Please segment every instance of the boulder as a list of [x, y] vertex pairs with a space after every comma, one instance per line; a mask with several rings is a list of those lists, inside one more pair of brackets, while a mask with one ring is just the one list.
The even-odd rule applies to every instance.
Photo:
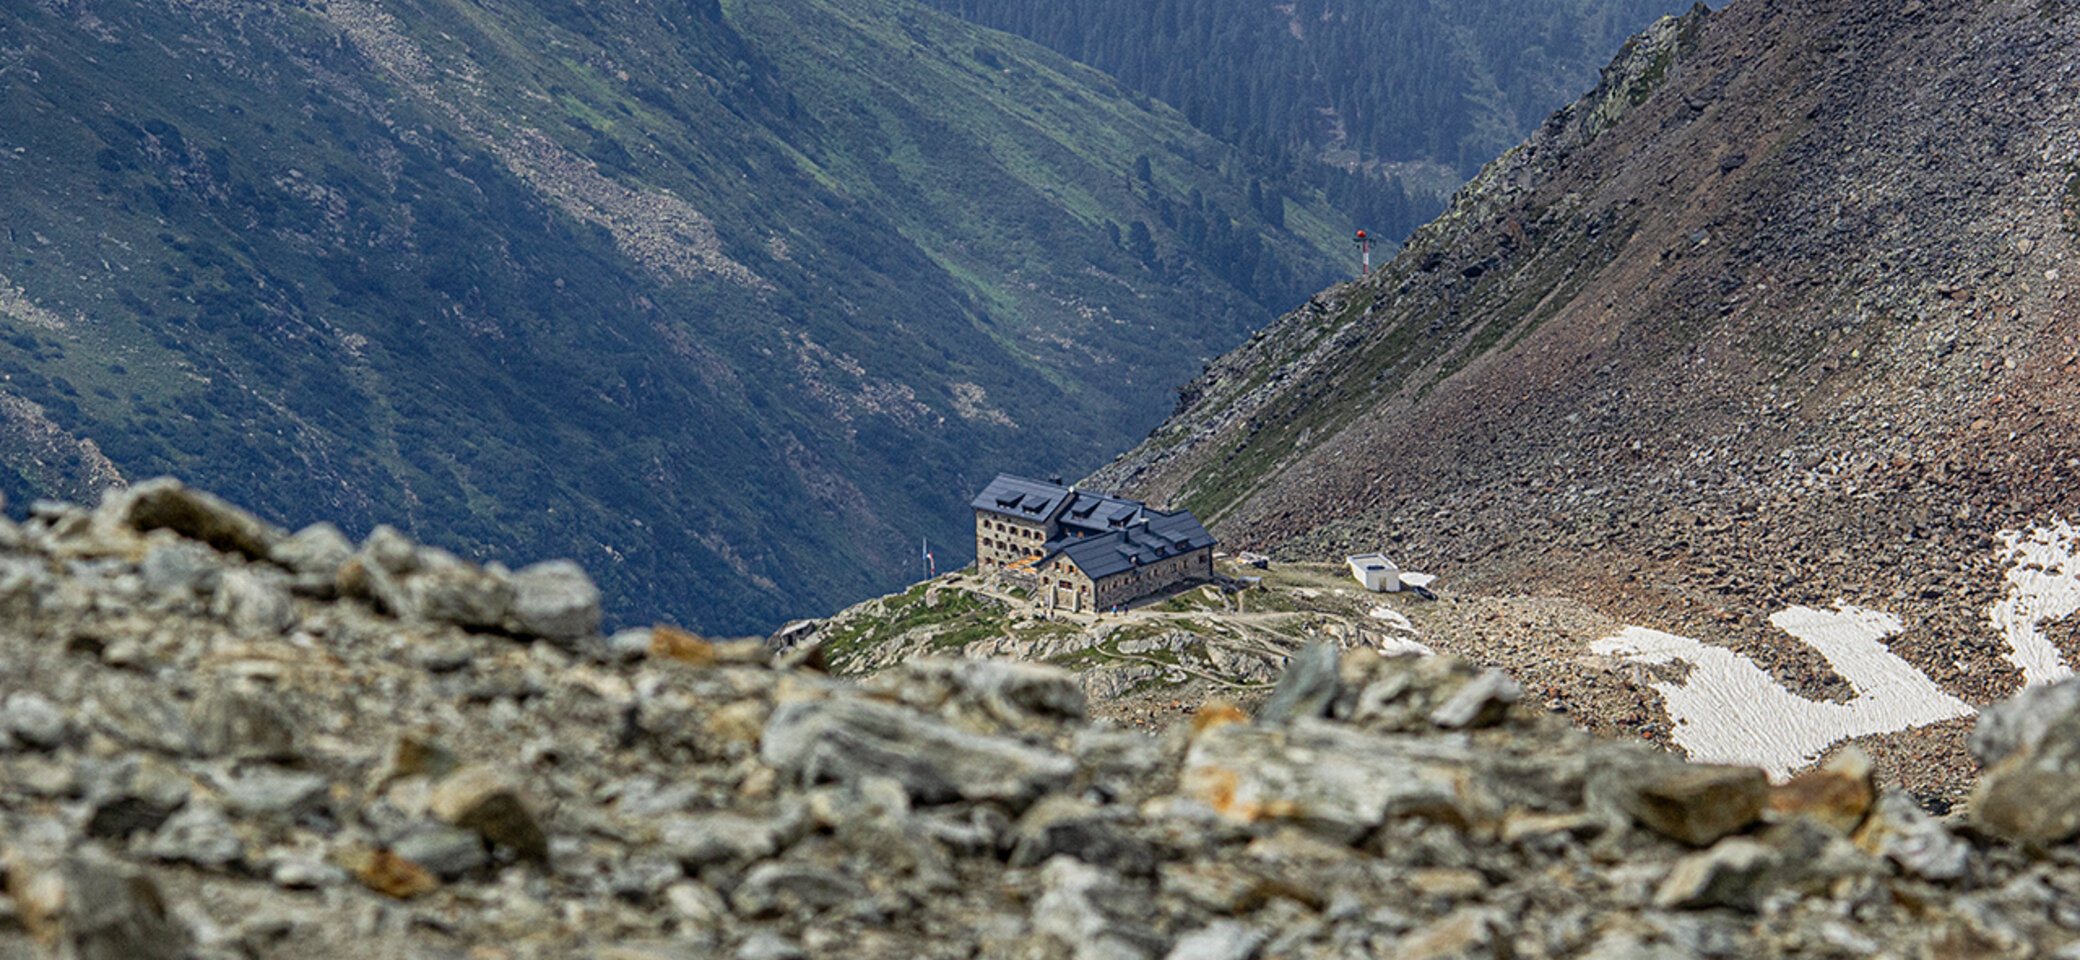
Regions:
[[211, 494], [188, 488], [173, 478], [160, 477], [109, 495], [100, 509], [97, 520], [103, 517], [141, 533], [164, 528], [190, 539], [205, 542], [220, 552], [241, 554], [252, 560], [266, 560], [286, 536], [281, 530]]
[[1896, 864], [1907, 873], [1927, 879], [1942, 881], [1957, 880], [1965, 877], [1971, 847], [1962, 839], [1952, 834], [1946, 825], [1925, 813], [1905, 792], [1893, 788], [1879, 799], [1855, 837], [1857, 844], [1866, 851]]
[[1653, 896], [1656, 907], [1689, 909], [1723, 907], [1752, 911], [1758, 908], [1768, 891], [1766, 880], [1781, 862], [1778, 852], [1765, 844], [1745, 837], [1730, 837], [1708, 849], [1688, 856], [1678, 862]]
[[754, 918], [792, 913], [816, 913], [846, 906], [867, 897], [868, 891], [861, 883], [838, 871], [808, 863], [764, 863], [750, 871], [732, 894], [731, 901], [738, 913]]
[[1320, 717], [1326, 714], [1341, 689], [1338, 676], [1339, 648], [1333, 643], [1321, 642], [1306, 647], [1297, 654], [1280, 678], [1271, 696], [1257, 714], [1257, 722], [1270, 724], [1286, 722], [1298, 718]]
[[1297, 719], [1287, 727], [1229, 724], [1213, 727], [1196, 739], [1186, 755], [1179, 790], [1206, 803], [1223, 816], [1233, 821], [1288, 820], [1340, 841], [1353, 841], [1393, 817], [1419, 815], [1463, 825], [1481, 817], [1459, 788], [1469, 776], [1465, 764], [1471, 757], [1464, 745], [1453, 741], [1379, 737], [1323, 720]]
[[444, 824], [430, 823], [421, 825], [405, 834], [391, 845], [392, 853], [419, 866], [445, 880], [454, 880], [476, 871], [489, 864], [490, 859], [482, 836], [474, 830]]
[[1506, 715], [1509, 707], [1521, 697], [1522, 689], [1514, 679], [1500, 670], [1488, 669], [1461, 687], [1429, 715], [1430, 722], [1441, 728], [1455, 729], [1491, 726], [1501, 721]]
[[288, 761], [298, 758], [300, 724], [283, 702], [282, 697], [270, 688], [251, 682], [229, 682], [212, 688], [197, 700], [191, 711], [191, 719], [196, 741], [202, 751], [212, 756], [243, 759]]
[[1984, 767], [1991, 767], [2015, 753], [2036, 748], [2052, 725], [2080, 707], [2080, 678], [2071, 678], [2052, 685], [2026, 688], [2010, 699], [1986, 708], [1981, 712], [1967, 743], [1971, 753]]
[[65, 717], [49, 699], [34, 691], [23, 691], [9, 695], [0, 709], [0, 731], [19, 743], [41, 750], [55, 749], [63, 742], [68, 726]]
[[223, 572], [211, 606], [212, 612], [226, 621], [235, 631], [246, 636], [269, 637], [280, 635], [295, 622], [295, 609], [288, 587], [278, 572], [270, 574], [250, 570], [234, 569]]
[[402, 582], [407, 604], [416, 616], [429, 620], [451, 623], [470, 629], [490, 629], [500, 627], [513, 607], [515, 588], [511, 577], [496, 569], [481, 568], [441, 553], [429, 551], [436, 559]]
[[546, 861], [548, 854], [547, 840], [517, 784], [504, 773], [484, 765], [460, 767], [446, 776], [434, 788], [427, 808], [442, 821], [475, 832], [492, 844], [509, 849], [525, 859], [539, 862]]
[[1153, 873], [1157, 861], [1149, 845], [1121, 827], [1116, 816], [1108, 816], [1087, 799], [1065, 795], [1048, 796], [1028, 811], [1014, 829], [1015, 844], [1008, 861], [1012, 867], [1037, 866], [1060, 854], [1092, 864], [1104, 866], [1129, 876], [1145, 876]]
[[2080, 836], [2080, 708], [2068, 708], [2064, 713], [2045, 722], [2037, 736], [2021, 738], [2014, 750], [1983, 773], [1973, 793], [1970, 811], [1974, 823], [1995, 834], [2039, 845], [2055, 844]]
[[1859, 748], [1851, 745], [1819, 768], [1800, 775], [1770, 790], [1766, 811], [1773, 820], [1800, 818], [1812, 820], [1845, 835], [1854, 832], [1872, 806], [1876, 796], [1871, 759]]
[[243, 848], [230, 820], [215, 803], [198, 800], [187, 805], [163, 824], [145, 847], [147, 855], [161, 860], [187, 863], [210, 869], [225, 869], [242, 858]]
[[1766, 775], [1759, 769], [1749, 767], [1685, 764], [1659, 773], [1647, 774], [1630, 792], [1628, 810], [1638, 822], [1664, 835], [1694, 846], [1706, 846], [1759, 820], [1768, 800], [1770, 787]]
[[904, 662], [867, 680], [862, 686], [875, 694], [888, 697], [925, 712], [938, 714], [971, 731], [990, 734], [1048, 732], [1067, 722], [1080, 721], [1086, 718], [1087, 700], [1074, 675], [1051, 666], [1004, 660], [956, 660], [929, 658]]
[[57, 949], [55, 955], [84, 960], [183, 960], [190, 955], [191, 931], [173, 914], [156, 884], [147, 875], [115, 864], [94, 851], [81, 851], [29, 878], [18, 890], [17, 898], [25, 925], [39, 940]]
[[353, 554], [353, 545], [336, 526], [328, 522], [319, 522], [305, 527], [276, 545], [270, 553], [271, 560], [297, 574], [319, 577], [328, 581], [335, 577], [339, 569]]
[[761, 755], [765, 762], [806, 782], [857, 782], [872, 775], [894, 778], [917, 803], [932, 804], [960, 800], [996, 800], [1020, 809], [1043, 793], [1066, 786], [1076, 773], [1076, 764], [1067, 757], [1009, 738], [970, 733], [894, 705], [849, 698], [781, 703], [769, 718], [761, 742]]
[[515, 633], [561, 641], [572, 641], [597, 633], [602, 621], [601, 594], [588, 575], [574, 561], [554, 560], [531, 565], [513, 574], [513, 596], [511, 622]]

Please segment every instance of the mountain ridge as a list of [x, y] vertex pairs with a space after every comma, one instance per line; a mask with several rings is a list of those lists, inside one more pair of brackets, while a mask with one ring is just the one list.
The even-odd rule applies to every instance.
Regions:
[[908, 4], [534, 4], [345, 0], [268, 8], [32, 5], [0, 12], [0, 198], [11, 210], [0, 254], [0, 414], [11, 437], [0, 486], [19, 505], [46, 495], [88, 501], [115, 476], [207, 475], [240, 500], [292, 526], [325, 515], [359, 533], [384, 521], [434, 532], [454, 552], [484, 561], [538, 548], [588, 558], [631, 615], [676, 619], [712, 632], [760, 632], [809, 606], [829, 606], [900, 583], [922, 537], [961, 543], [957, 512], [983, 463], [1040, 472], [1093, 463], [1147, 427], [1176, 379], [1298, 290], [1318, 285], [1343, 253], [1345, 226], [1320, 198], [1283, 199], [1290, 226], [1273, 225], [1250, 202], [1244, 157], [1098, 74], [1029, 45]]

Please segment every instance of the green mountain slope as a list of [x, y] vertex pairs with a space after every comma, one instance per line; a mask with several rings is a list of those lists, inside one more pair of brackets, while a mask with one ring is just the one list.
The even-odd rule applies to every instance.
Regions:
[[1250, 201], [1243, 159], [1166, 109], [1139, 104], [1105, 77], [1014, 39], [896, 0], [656, 4], [334, 0], [308, 5], [112, 3], [88, 9], [9, 4], [0, 17], [0, 486], [16, 503], [166, 471], [196, 478], [287, 523], [343, 517], [349, 527], [405, 517], [416, 536], [482, 559], [564, 552], [584, 560], [631, 618], [667, 616], [713, 632], [747, 631], [887, 588], [913, 574], [919, 538], [964, 543], [964, 499], [996, 469], [1071, 474], [1150, 426], [1178, 382], [1276, 306], [1323, 282], [1349, 226], [1316, 201], [1286, 198], [1272, 223]]
[[1376, 232], [1397, 239], [1442, 210], [1446, 196], [1483, 164], [1529, 135], [1553, 111], [1594, 85], [1597, 71], [1628, 36], [1662, 15], [1682, 12], [1689, 5], [1671, 0], [1477, 0], [1470, 2], [1311, 0], [1277, 4], [1221, 0], [1058, 0], [923, 0], [974, 22], [1018, 34], [1117, 77], [1125, 85], [1180, 109], [1197, 126], [1265, 157], [1288, 151], [1290, 160], [1272, 182], [1283, 189], [1306, 184], [1329, 190]]

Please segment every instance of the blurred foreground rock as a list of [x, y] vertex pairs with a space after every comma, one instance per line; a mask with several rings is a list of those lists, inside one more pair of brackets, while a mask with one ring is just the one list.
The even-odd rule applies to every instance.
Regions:
[[1510, 677], [1447, 658], [1393, 658], [1324, 646], [1301, 655], [1257, 718], [1217, 703], [1157, 738], [1086, 721], [1085, 688], [1054, 668], [1009, 662], [910, 661], [857, 685], [772, 661], [761, 645], [715, 642], [664, 626], [600, 638], [598, 592], [573, 564], [483, 568], [380, 528], [357, 546], [326, 525], [289, 535], [210, 496], [156, 480], [89, 510], [46, 504], [23, 526], [1, 521], [0, 710], [0, 957], [1028, 957], [1035, 958], [1983, 956], [2074, 956], [2080, 945], [2080, 852], [2072, 797], [2080, 797], [2080, 713], [2071, 686], [2033, 693], [1988, 713], [1976, 742], [1989, 769], [1967, 819], [1937, 819], [1871, 779], [1869, 759], [1852, 750], [1783, 785], [1745, 768], [1690, 765], [1646, 745], [1597, 740], [1524, 703]]

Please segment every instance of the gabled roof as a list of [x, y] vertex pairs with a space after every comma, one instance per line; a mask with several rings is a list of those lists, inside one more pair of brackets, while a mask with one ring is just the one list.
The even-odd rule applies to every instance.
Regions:
[[1059, 551], [1087, 576], [1095, 580], [1213, 546], [1217, 542], [1189, 512], [1162, 513], [1141, 508], [1142, 519], [1119, 529], [1079, 536], [1065, 529], [1064, 535], [1045, 545], [1049, 554]]
[[1059, 485], [1000, 473], [971, 503], [972, 508], [1007, 514], [1038, 522], [1050, 521], [1061, 509], [1072, 493], [1071, 488]]
[[1058, 522], [1058, 534], [1043, 546], [1044, 556], [1066, 555], [1086, 576], [1097, 579], [1215, 545], [1215, 540], [1188, 510], [1167, 513], [1150, 509], [1138, 501], [1079, 490], [1072, 487], [1001, 473], [970, 504], [975, 509], [1016, 516], [1032, 522]]

